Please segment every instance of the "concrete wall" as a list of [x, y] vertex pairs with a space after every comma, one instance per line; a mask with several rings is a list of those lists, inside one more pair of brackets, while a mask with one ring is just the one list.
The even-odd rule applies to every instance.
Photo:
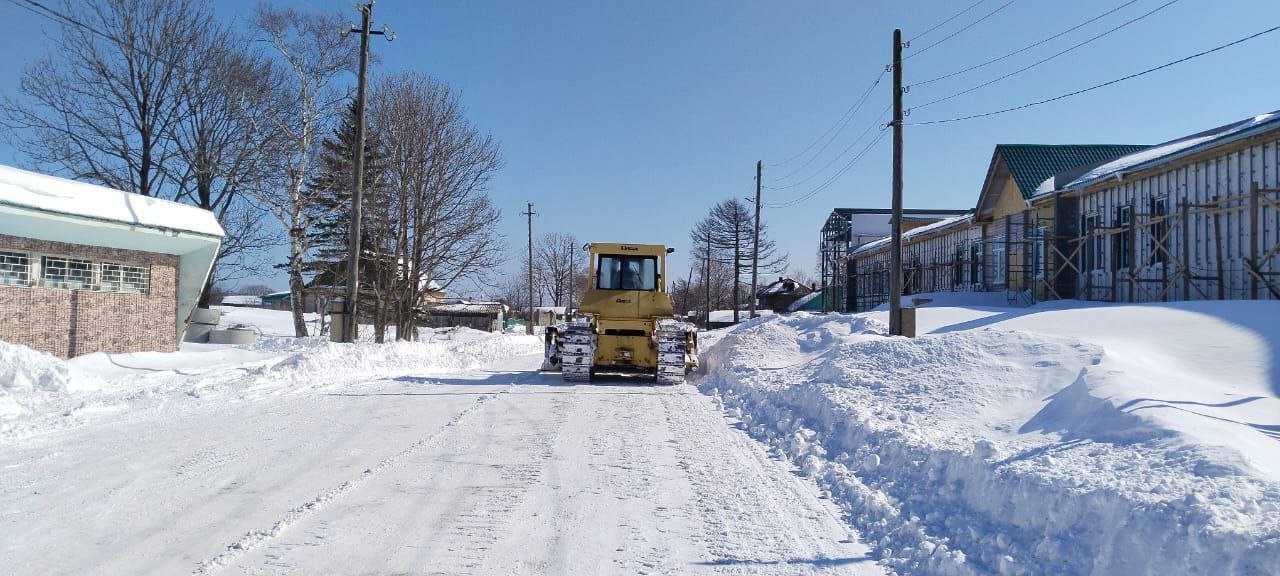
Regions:
[[32, 286], [0, 285], [0, 340], [24, 345], [64, 358], [95, 352], [173, 351], [177, 349], [176, 317], [178, 256], [62, 243], [0, 235], [0, 250], [27, 253], [37, 260], [39, 255], [61, 256], [86, 260], [149, 267], [150, 285], [147, 294], [105, 292], [93, 290], [48, 288], [40, 285], [37, 278]]

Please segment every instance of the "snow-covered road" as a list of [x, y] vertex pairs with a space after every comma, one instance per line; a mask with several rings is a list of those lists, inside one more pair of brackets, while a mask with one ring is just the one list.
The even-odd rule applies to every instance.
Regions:
[[0, 558], [18, 574], [394, 574], [883, 573], [839, 518], [838, 508], [725, 418], [712, 399], [687, 386], [669, 388], [624, 381], [565, 387], [556, 376], [535, 373], [539, 357], [523, 356], [449, 378], [402, 376], [236, 402], [204, 402], [169, 410], [155, 410], [29, 438], [0, 452]]

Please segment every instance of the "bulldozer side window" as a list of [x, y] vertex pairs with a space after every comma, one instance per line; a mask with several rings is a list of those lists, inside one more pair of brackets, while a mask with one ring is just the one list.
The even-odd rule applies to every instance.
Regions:
[[607, 290], [638, 290], [651, 291], [656, 290], [657, 274], [656, 257], [646, 256], [600, 255], [597, 270], [597, 288]]

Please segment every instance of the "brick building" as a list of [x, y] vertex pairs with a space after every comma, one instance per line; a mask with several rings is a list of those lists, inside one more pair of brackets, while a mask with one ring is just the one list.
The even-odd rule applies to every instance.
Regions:
[[0, 165], [0, 340], [20, 344], [65, 358], [95, 352], [176, 351], [217, 254], [223, 232], [211, 212], [180, 204]]

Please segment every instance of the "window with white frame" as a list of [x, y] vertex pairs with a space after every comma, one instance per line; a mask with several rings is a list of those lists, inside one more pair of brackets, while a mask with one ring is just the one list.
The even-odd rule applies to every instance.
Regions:
[[8, 251], [0, 251], [0, 285], [29, 286], [31, 273], [29, 255], [25, 253]]
[[99, 286], [101, 291], [146, 294], [149, 289], [149, 268], [103, 262], [101, 266], [101, 275]]
[[95, 288], [94, 275], [94, 263], [86, 260], [82, 260], [50, 256], [41, 256], [41, 284], [47, 287], [69, 289], [91, 289]]
[[992, 285], [997, 286], [1005, 284], [1006, 278], [1006, 249], [1004, 236], [997, 236], [991, 239], [990, 250], [990, 260]]
[[1046, 266], [1046, 254], [1048, 238], [1048, 227], [1042, 226], [1037, 228], [1035, 236], [1033, 239], [1035, 264], [1035, 278], [1040, 279], [1045, 278]]

